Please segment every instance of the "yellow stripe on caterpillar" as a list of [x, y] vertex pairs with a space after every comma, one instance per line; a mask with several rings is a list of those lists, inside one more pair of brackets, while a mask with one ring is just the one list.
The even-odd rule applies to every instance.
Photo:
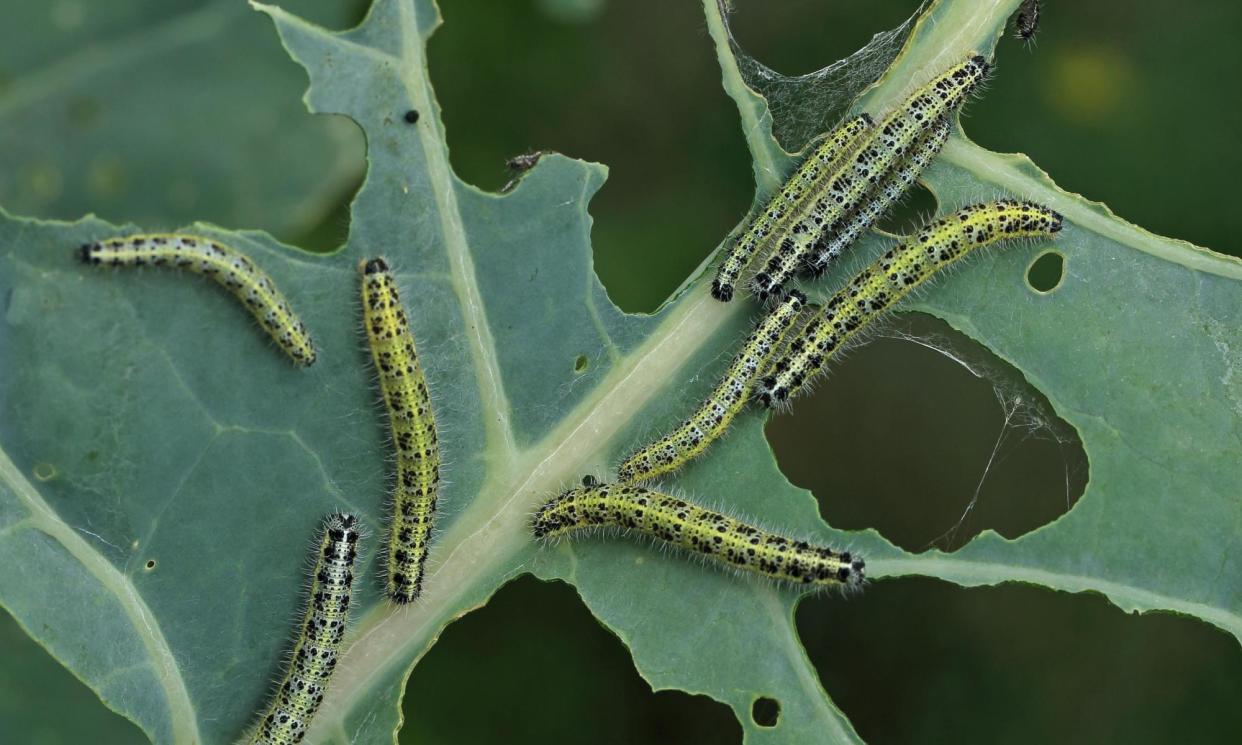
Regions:
[[397, 475], [388, 535], [385, 576], [387, 596], [396, 603], [408, 603], [420, 596], [437, 504], [440, 476], [440, 458], [437, 429], [428, 386], [420, 364], [406, 311], [400, 299], [395, 279], [382, 257], [360, 262], [364, 328], [387, 412], [396, 456]]
[[757, 386], [762, 402], [769, 407], [777, 405], [798, 393], [808, 380], [820, 372], [836, 353], [853, 337], [935, 273], [961, 259], [972, 251], [1003, 240], [1050, 237], [1063, 228], [1061, 215], [1045, 207], [1029, 202], [1003, 200], [969, 206], [924, 228], [910, 240], [891, 249], [832, 296], [789, 343]]
[[809, 200], [827, 183], [825, 177], [831, 173], [843, 156], [855, 151], [874, 122], [865, 112], [846, 121], [826, 136], [821, 144], [803, 162], [732, 246], [719, 266], [711, 288], [711, 296], [726, 303], [733, 298], [735, 284], [754, 256], [766, 253], [772, 241], [778, 239], [791, 216], [799, 213], [801, 204]]
[[912, 155], [893, 172], [889, 176], [872, 195], [841, 223], [828, 233], [814, 246], [807, 263], [807, 268], [812, 275], [819, 276], [865, 232], [871, 228], [905, 193], [941, 150], [949, 135], [950, 125], [947, 119], [941, 119], [931, 130], [919, 140]]
[[672, 432], [641, 448], [625, 459], [618, 468], [618, 479], [622, 484], [646, 481], [678, 469], [706, 450], [709, 445], [723, 435], [749, 398], [756, 378], [806, 305], [806, 297], [794, 290], [757, 324], [756, 328], [745, 341], [718, 384], [696, 411]]
[[596, 483], [588, 477], [581, 487], [569, 490], [542, 506], [533, 517], [532, 530], [536, 538], [547, 539], [576, 536], [593, 529], [610, 528], [636, 532], [653, 539], [740, 569], [792, 584], [849, 587], [859, 587], [865, 578], [865, 562], [855, 555], [773, 533], [673, 496], [635, 486]]
[[213, 239], [194, 235], [172, 234], [147, 234], [113, 238], [83, 245], [76, 253], [84, 263], [116, 267], [166, 266], [185, 269], [208, 278], [225, 288], [238, 299], [264, 330], [297, 365], [308, 366], [315, 362], [316, 351], [303, 323], [295, 314], [268, 274], [242, 253]]

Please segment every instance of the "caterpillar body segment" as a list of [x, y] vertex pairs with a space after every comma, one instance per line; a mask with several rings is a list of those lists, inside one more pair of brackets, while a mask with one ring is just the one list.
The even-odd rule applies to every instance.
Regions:
[[948, 119], [940, 119], [931, 130], [919, 140], [909, 158], [884, 180], [873, 195], [842, 222], [826, 234], [814, 246], [807, 264], [808, 271], [815, 276], [823, 274], [832, 263], [880, 219], [902, 197], [941, 150], [949, 135], [951, 129]]

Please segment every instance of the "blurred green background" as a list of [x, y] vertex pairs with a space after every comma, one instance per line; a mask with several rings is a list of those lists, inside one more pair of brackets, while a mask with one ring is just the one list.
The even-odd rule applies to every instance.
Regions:
[[[301, 110], [305, 76], [282, 53], [268, 22], [237, 0], [56, 0], [40, 3], [0, 0], [0, 205], [17, 214], [72, 218], [89, 211], [154, 227], [202, 219], [237, 228], [264, 228], [293, 243], [322, 251], [340, 243], [348, 228], [348, 198], [361, 176], [361, 138], [348, 124]], [[532, 149], [550, 149], [611, 166], [611, 177], [591, 207], [597, 269], [615, 302], [630, 312], [650, 312], [699, 264], [749, 207], [754, 187], [733, 104], [724, 94], [699, 5], [695, 0], [441, 0], [446, 25], [431, 39], [430, 61], [456, 168], [463, 178], [487, 190], [506, 183], [505, 159]], [[798, 630], [828, 692], [869, 742], [1236, 742], [1242, 729], [1242, 651], [1234, 640], [1202, 622], [1170, 615], [1128, 616], [1100, 598], [1015, 585], [967, 590], [930, 579], [875, 582], [855, 597], [809, 597], [798, 609]], [[1232, 187], [1242, 164], [1242, 102], [1233, 83], [1242, 73], [1242, 5], [1230, 0], [1046, 2], [1036, 45], [1002, 40], [994, 82], [963, 118], [967, 134], [988, 148], [1026, 152], [1065, 188], [1098, 200], [1149, 230], [1239, 256]], [[955, 548], [986, 527], [1014, 537], [1057, 519], [1081, 493], [1089, 474], [1080, 445], [1018, 374], [936, 320], [904, 315], [872, 343], [853, 352], [820, 390], [768, 426], [769, 437], [786, 474], [818, 495], [825, 518], [841, 529], [873, 527], [906, 549]], [[680, 692], [651, 693], [615, 637], [595, 623], [570, 587], [524, 578], [501, 590], [489, 605], [451, 626], [410, 677], [401, 743], [724, 743], [740, 741], [741, 729], [724, 706]], [[137, 728], [114, 716], [0, 612], [0, 743], [142, 743]], [[756, 59], [785, 74], [805, 74], [844, 56], [916, 10], [915, 0], [737, 0], [732, 22], [737, 39]], [[364, 1], [286, 0], [277, 4], [340, 29], [359, 19]], [[935, 207], [927, 194], [914, 196], [889, 225], [905, 227]], [[908, 384], [916, 375], [943, 394], [929, 401]], [[988, 372], [978, 379], [939, 349]], [[181, 53], [187, 48], [224, 50], [218, 55]]]

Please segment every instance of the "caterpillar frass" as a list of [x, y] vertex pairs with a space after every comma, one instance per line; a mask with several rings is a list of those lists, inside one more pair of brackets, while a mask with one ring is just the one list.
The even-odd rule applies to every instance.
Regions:
[[799, 585], [859, 587], [865, 578], [865, 562], [857, 556], [772, 533], [676, 497], [639, 487], [614, 484], [600, 484], [588, 477], [581, 487], [569, 490], [542, 506], [533, 517], [532, 530], [537, 539], [571, 537], [597, 529], [615, 529], [635, 532], [694, 554], [779, 581]]
[[393, 495], [393, 509], [387, 541], [386, 588], [388, 598], [397, 603], [410, 603], [420, 595], [436, 509], [440, 476], [440, 459], [437, 430], [428, 386], [419, 361], [405, 308], [401, 303], [395, 279], [382, 257], [361, 262], [364, 327], [388, 416], [392, 439], [396, 450], [396, 483]]
[[678, 469], [707, 449], [709, 445], [723, 434], [749, 398], [756, 378], [786, 334], [795, 323], [806, 304], [806, 297], [793, 290], [769, 313], [761, 320], [732, 361], [719, 383], [697, 411], [672, 432], [645, 446], [626, 458], [618, 468], [618, 479], [622, 484], [646, 481]]
[[752, 222], [731, 248], [718, 268], [711, 289], [711, 296], [726, 303], [732, 299], [736, 282], [756, 253], [762, 253], [766, 243], [774, 236], [780, 233], [780, 229], [790, 216], [798, 211], [799, 204], [809, 198], [821, 183], [824, 175], [830, 172], [840, 158], [856, 149], [865, 133], [873, 126], [873, 120], [865, 113], [846, 121], [827, 136], [810, 157], [806, 158], [777, 194], [772, 197], [764, 209]]
[[751, 281], [752, 290], [762, 298], [775, 292], [806, 262], [812, 249], [823, 233], [847, 215], [857, 210], [862, 203], [908, 154], [916, 141], [959, 106], [985, 77], [991, 67], [982, 56], [974, 55], [918, 90], [869, 134], [859, 150], [832, 175], [828, 185], [802, 214], [793, 219], [762, 270]]
[[819, 312], [811, 318], [757, 386], [763, 403], [771, 408], [795, 395], [851, 338], [937, 272], [961, 259], [972, 251], [1002, 240], [1025, 238], [1049, 238], [1063, 228], [1061, 215], [1045, 207], [1028, 202], [1003, 200], [995, 202], [968, 206], [927, 226], [910, 240], [890, 250], [833, 295]]
[[247, 257], [236, 250], [212, 239], [194, 235], [170, 234], [148, 234], [114, 238], [86, 244], [78, 248], [77, 255], [84, 263], [116, 267], [125, 266], [167, 266], [184, 269], [209, 278], [226, 289], [240, 301], [265, 331], [296, 364], [308, 367], [316, 361], [316, 351], [303, 323], [293, 312], [289, 304], [270, 277]]
[[914, 151], [880, 186], [877, 191], [841, 224], [828, 233], [814, 246], [807, 264], [808, 271], [815, 276], [822, 275], [831, 263], [835, 260], [882, 217], [907, 191], [941, 150], [950, 133], [949, 119], [940, 119], [933, 128], [916, 143]]
[[1015, 37], [1030, 42], [1034, 37], [1038, 30], [1040, 18], [1040, 0], [1024, 0], [1015, 17]]
[[327, 686], [336, 666], [349, 615], [359, 532], [355, 516], [335, 512], [325, 519], [311, 578], [310, 598], [286, 672], [269, 707], [264, 712], [248, 742], [252, 745], [293, 745], [302, 741], [312, 718], [323, 699]]

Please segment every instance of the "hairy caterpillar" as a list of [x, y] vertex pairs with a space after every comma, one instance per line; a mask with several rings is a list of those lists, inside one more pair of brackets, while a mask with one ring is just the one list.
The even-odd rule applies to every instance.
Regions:
[[253, 745], [292, 745], [301, 741], [322, 699], [336, 665], [348, 618], [359, 533], [355, 516], [334, 512], [325, 519], [311, 579], [309, 602], [292, 653], [288, 668], [271, 703], [262, 716], [249, 742]]
[[851, 160], [835, 170], [828, 186], [791, 225], [763, 268], [752, 280], [752, 289], [762, 298], [774, 292], [806, 262], [813, 247], [825, 230], [836, 231], [838, 221], [855, 211], [881, 180], [885, 179], [921, 136], [960, 105], [984, 78], [991, 67], [982, 56], [974, 55], [918, 90], [872, 132]]
[[1031, 41], [1037, 32], [1040, 19], [1040, 0], [1024, 0], [1015, 17], [1015, 36], [1025, 41]]
[[617, 471], [620, 483], [642, 482], [678, 469], [707, 449], [710, 444], [724, 433], [750, 396], [755, 380], [784, 336], [795, 323], [806, 303], [806, 297], [793, 290], [756, 327], [733, 360], [719, 383], [697, 411], [672, 432], [635, 452], [624, 460]]
[[712, 296], [725, 303], [732, 299], [736, 282], [754, 255], [763, 250], [768, 240], [779, 234], [782, 225], [799, 211], [799, 205], [813, 194], [825, 174], [830, 173], [839, 159], [854, 150], [861, 141], [862, 135], [872, 127], [874, 121], [865, 113], [846, 121], [827, 136], [810, 157], [806, 159], [738, 239], [718, 268], [711, 290]]
[[855, 277], [831, 298], [817, 314], [810, 319], [758, 386], [762, 402], [770, 408], [797, 393], [808, 379], [820, 371], [836, 352], [856, 334], [935, 273], [961, 259], [971, 251], [1002, 240], [1030, 237], [1048, 237], [1062, 229], [1062, 216], [1048, 208], [1028, 202], [1002, 200], [995, 202], [969, 206], [926, 227], [910, 240], [890, 250]]
[[84, 263], [111, 266], [169, 266], [186, 269], [209, 278], [224, 287], [242, 303], [265, 331], [296, 364], [308, 366], [315, 362], [316, 351], [303, 323], [294, 313], [269, 276], [243, 254], [212, 239], [193, 235], [167, 234], [149, 234], [116, 238], [85, 244], [78, 249], [78, 256]]
[[865, 562], [857, 556], [765, 531], [741, 521], [672, 496], [634, 486], [598, 483], [588, 476], [581, 487], [569, 490], [542, 506], [533, 517], [532, 529], [536, 538], [553, 539], [597, 528], [631, 530], [690, 552], [777, 580], [803, 585], [809, 584], [856, 587], [865, 580]]
[[950, 131], [949, 119], [940, 119], [933, 128], [916, 143], [914, 151], [909, 158], [887, 177], [870, 199], [865, 202], [836, 230], [827, 234], [814, 247], [806, 268], [814, 275], [819, 275], [865, 232], [875, 224], [910, 187], [940, 151], [946, 141]]
[[386, 588], [389, 599], [398, 603], [410, 603], [420, 595], [437, 502], [440, 477], [440, 461], [437, 430], [428, 387], [417, 354], [405, 309], [400, 300], [395, 280], [384, 259], [375, 258], [361, 263], [364, 326], [386, 408], [396, 453], [397, 475], [387, 542]]

